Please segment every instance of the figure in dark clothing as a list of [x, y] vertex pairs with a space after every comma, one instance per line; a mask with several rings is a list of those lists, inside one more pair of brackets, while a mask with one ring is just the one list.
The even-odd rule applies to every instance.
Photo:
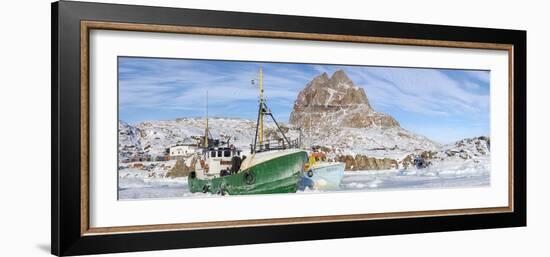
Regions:
[[416, 155], [418, 156], [415, 156], [414, 161], [414, 165], [415, 163], [416, 168], [418, 168], [418, 169], [426, 167], [423, 159], [420, 155]]

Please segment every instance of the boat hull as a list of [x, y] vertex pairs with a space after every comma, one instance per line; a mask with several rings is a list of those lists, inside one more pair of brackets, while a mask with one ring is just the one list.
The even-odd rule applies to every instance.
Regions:
[[338, 189], [343, 178], [344, 174], [345, 164], [343, 163], [324, 163], [320, 165], [315, 165], [308, 170], [303, 172], [301, 175], [301, 179], [299, 185], [299, 189], [303, 190], [307, 188], [314, 189], [325, 190]]
[[297, 192], [298, 184], [304, 165], [307, 160], [307, 153], [304, 151], [295, 151], [288, 154], [284, 154], [268, 160], [258, 163], [235, 174], [211, 179], [201, 179], [190, 176], [188, 180], [190, 192], [199, 192], [235, 195], [258, 194], [291, 193]]

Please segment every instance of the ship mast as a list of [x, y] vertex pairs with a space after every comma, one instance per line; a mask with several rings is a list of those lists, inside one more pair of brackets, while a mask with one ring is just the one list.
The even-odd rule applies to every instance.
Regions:
[[[271, 111], [267, 106], [263, 97], [263, 74], [260, 66], [259, 77], [260, 82], [259, 89], [259, 103], [258, 118], [256, 126], [256, 131], [253, 144], [251, 146], [251, 153], [255, 153], [257, 145], [259, 147], [259, 151], [263, 151], [264, 146], [263, 145], [264, 141], [263, 136], [263, 119], [264, 115], [268, 115], [272, 119], [276, 126], [278, 130], [282, 135], [286, 143], [286, 147], [291, 147], [291, 142], [286, 136], [277, 122]], [[285, 147], [283, 141], [283, 150]], [[254, 80], [252, 80], [252, 84], [254, 84]]]
[[259, 89], [259, 99], [260, 103], [259, 120], [259, 144], [262, 145], [263, 143], [263, 76], [262, 69], [260, 66], [259, 73], [259, 84], [260, 82]]
[[205, 129], [204, 146], [206, 148], [208, 148], [209, 144], [208, 139], [209, 134], [208, 127], [208, 89], [206, 92], [206, 124]]

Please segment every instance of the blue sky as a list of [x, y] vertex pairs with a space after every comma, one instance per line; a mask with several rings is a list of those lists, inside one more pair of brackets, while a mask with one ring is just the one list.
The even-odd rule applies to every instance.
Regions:
[[422, 68], [352, 66], [313, 64], [273, 63], [152, 58], [119, 57], [119, 119], [133, 124], [148, 120], [166, 120], [181, 117], [204, 117], [206, 92], [208, 88], [210, 116], [256, 119], [258, 89], [251, 84], [251, 79], [257, 79], [260, 65], [264, 72], [264, 89], [268, 103], [278, 121], [287, 122], [298, 92], [316, 76], [324, 72], [331, 76], [334, 71], [341, 69], [345, 71], [354, 84], [364, 88], [371, 104], [376, 111], [390, 114], [399, 121], [402, 127], [442, 143], [447, 143], [463, 138], [490, 134], [490, 71], [459, 70]]

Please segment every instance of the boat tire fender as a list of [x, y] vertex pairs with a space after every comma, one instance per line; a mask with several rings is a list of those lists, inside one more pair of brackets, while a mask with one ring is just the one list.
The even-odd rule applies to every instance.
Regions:
[[249, 171], [245, 171], [243, 175], [243, 179], [246, 184], [250, 185], [254, 184], [256, 179], [254, 174], [253, 173]]
[[312, 177], [314, 174], [312, 170], [311, 169], [307, 171], [307, 175], [308, 177]]

